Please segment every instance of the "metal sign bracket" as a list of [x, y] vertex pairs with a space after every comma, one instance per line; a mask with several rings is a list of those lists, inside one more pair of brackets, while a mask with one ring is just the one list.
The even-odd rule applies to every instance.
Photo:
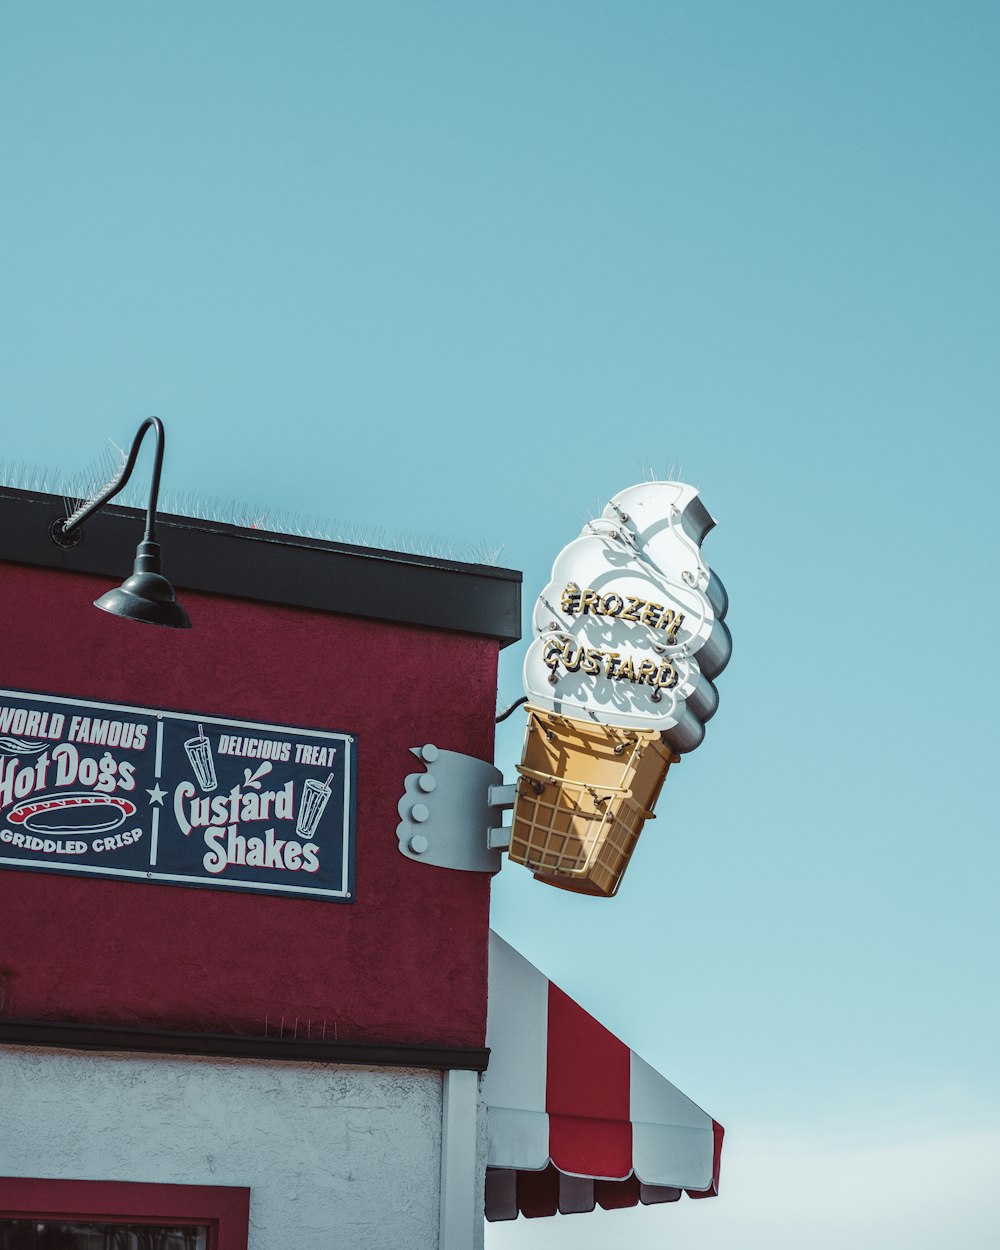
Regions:
[[431, 744], [410, 750], [425, 766], [425, 771], [406, 775], [404, 793], [396, 806], [401, 820], [396, 830], [401, 854], [413, 860], [455, 870], [495, 873], [502, 867], [501, 852], [509, 848], [510, 828], [503, 825], [503, 812], [514, 807], [516, 784], [504, 784], [501, 772], [492, 764], [464, 754], [442, 750]]

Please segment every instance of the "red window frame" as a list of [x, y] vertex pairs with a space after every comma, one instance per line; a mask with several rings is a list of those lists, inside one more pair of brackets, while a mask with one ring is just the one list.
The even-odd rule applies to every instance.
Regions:
[[55, 1219], [80, 1219], [106, 1223], [193, 1225], [208, 1226], [208, 1250], [248, 1250], [250, 1188], [241, 1187], [0, 1177], [0, 1218]]

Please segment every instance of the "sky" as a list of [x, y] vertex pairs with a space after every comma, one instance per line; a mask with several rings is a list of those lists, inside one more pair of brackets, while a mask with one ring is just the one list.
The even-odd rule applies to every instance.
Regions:
[[[490, 1227], [489, 1249], [586, 1247], [899, 1250], [995, 1244], [999, 1237], [1000, 1091], [996, 973], [998, 859], [993, 766], [998, 678], [986, 644], [995, 615], [1000, 149], [1000, 8], [988, 2], [574, 0], [174, 3], [52, 0], [0, 12], [0, 459], [22, 484], [77, 471], [155, 412], [168, 430], [164, 487], [256, 518], [481, 559], [524, 570], [525, 625], [557, 553], [617, 491], [648, 476], [684, 475], [719, 522], [703, 551], [729, 590], [734, 652], [705, 744], [673, 770], [618, 896], [609, 902], [552, 891], [512, 864], [494, 880], [493, 924], [506, 939], [728, 1128], [719, 1200]], [[525, 721], [517, 713], [498, 730], [497, 762], [512, 779]], [[523, 642], [501, 655], [499, 703], [519, 697]]]

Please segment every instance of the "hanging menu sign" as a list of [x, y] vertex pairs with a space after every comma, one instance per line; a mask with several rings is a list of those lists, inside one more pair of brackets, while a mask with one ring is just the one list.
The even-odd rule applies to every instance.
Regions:
[[0, 690], [0, 867], [353, 901], [355, 740], [353, 735]]

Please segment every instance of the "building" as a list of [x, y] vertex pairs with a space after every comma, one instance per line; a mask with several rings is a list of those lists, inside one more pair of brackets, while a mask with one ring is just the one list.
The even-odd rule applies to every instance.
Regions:
[[[325, 1246], [335, 1230], [355, 1250], [403, 1247], [466, 1250], [482, 1245], [484, 1201], [492, 1218], [678, 1198], [681, 1190], [715, 1192], [721, 1136], [712, 1120], [635, 1064], [606, 1102], [573, 1108], [569, 1073], [558, 1109], [538, 1076], [555, 1004], [560, 1027], [589, 1027], [496, 939], [489, 968], [489, 871], [453, 871], [399, 852], [399, 802], [422, 743], [480, 761], [492, 761], [498, 651], [520, 638], [520, 573], [177, 518], [159, 518], [166, 570], [192, 620], [192, 630], [146, 628], [94, 610], [92, 601], [128, 571], [140, 525], [134, 509], [107, 507], [86, 523], [83, 542], [66, 550], [49, 537], [64, 508], [60, 498], [0, 487], [0, 581], [5, 601], [0, 698], [0, 1247], [156, 1246], [160, 1250]], [[642, 1098], [672, 1129], [623, 1165], [623, 1134], [639, 1142]], [[638, 1158], [666, 1157], [675, 1171], [644, 1175]], [[532, 1028], [513, 1028], [532, 1002]]]

